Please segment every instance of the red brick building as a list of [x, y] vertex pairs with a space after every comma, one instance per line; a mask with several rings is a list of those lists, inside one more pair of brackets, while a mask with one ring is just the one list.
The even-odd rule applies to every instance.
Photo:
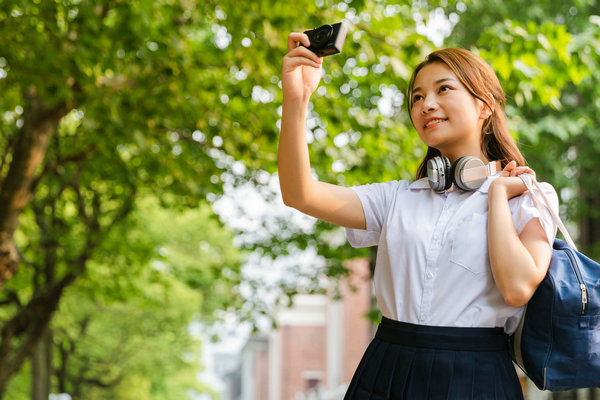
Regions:
[[352, 273], [340, 286], [342, 297], [340, 301], [334, 301], [331, 296], [319, 295], [299, 295], [294, 298], [294, 307], [282, 309], [277, 313], [277, 330], [251, 338], [243, 349], [242, 356], [241, 387], [240, 400], [295, 400], [315, 398], [317, 393], [320, 399], [341, 399], [359, 361], [374, 333], [374, 326], [364, 317], [371, 307], [371, 284], [368, 265], [366, 260], [358, 260], [347, 264]]

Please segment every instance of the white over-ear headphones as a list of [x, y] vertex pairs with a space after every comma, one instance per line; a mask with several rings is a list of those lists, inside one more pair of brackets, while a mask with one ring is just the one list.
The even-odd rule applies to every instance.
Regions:
[[487, 164], [475, 157], [471, 156], [466, 156], [459, 158], [452, 166], [446, 156], [437, 156], [427, 161], [427, 172], [429, 184], [432, 189], [439, 192], [449, 189], [453, 183], [459, 188], [465, 191], [472, 191], [476, 190], [481, 186], [488, 176], [495, 175], [498, 171], [498, 161], [493, 161]]

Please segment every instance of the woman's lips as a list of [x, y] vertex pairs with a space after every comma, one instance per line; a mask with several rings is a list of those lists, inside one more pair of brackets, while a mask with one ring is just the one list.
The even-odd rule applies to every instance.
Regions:
[[443, 122], [447, 121], [447, 119], [441, 118], [433, 118], [426, 120], [426, 121], [423, 127], [423, 128], [428, 129], [438, 125]]

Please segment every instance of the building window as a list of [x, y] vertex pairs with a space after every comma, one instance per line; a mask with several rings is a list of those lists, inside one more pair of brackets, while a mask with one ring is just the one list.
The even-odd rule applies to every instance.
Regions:
[[312, 390], [318, 388], [320, 381], [320, 380], [315, 378], [311, 378], [306, 380], [306, 389], [307, 391]]

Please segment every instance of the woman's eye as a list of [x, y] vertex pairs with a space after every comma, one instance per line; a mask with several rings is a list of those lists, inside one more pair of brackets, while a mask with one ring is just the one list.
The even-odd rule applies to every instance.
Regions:
[[449, 90], [451, 90], [451, 87], [444, 85], [445, 86], [441, 86], [439, 91], [442, 92]]
[[418, 101], [418, 100], [422, 99], [422, 96], [420, 95], [417, 95], [413, 96], [413, 103]]

